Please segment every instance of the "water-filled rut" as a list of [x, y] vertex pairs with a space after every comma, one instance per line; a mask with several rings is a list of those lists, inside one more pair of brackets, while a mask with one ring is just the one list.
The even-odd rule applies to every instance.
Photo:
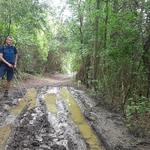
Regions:
[[[5, 122], [1, 125], [0, 130], [0, 139], [1, 149], [10, 150], [104, 150], [104, 149], [100, 140], [96, 135], [96, 134], [86, 120], [86, 119], [82, 113], [81, 109], [73, 96], [67, 88], [68, 87], [56, 87], [46, 86], [37, 90], [32, 88], [28, 90], [24, 97], [18, 100], [18, 104], [12, 107], [8, 108], [8, 114], [5, 119]], [[14, 118], [8, 120], [13, 120], [7, 122], [8, 118]]]

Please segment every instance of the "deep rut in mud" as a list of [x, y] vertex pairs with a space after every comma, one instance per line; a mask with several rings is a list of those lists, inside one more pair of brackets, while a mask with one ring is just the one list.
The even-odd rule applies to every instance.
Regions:
[[[18, 101], [18, 104], [13, 106], [13, 108], [8, 108], [8, 113], [3, 124], [1, 126], [0, 133], [2, 133], [6, 136], [0, 136], [1, 144], [1, 149], [10, 150], [104, 150], [100, 140], [87, 122], [74, 98], [66, 87], [54, 87], [46, 86], [37, 90], [33, 89], [29, 89], [24, 97]], [[5, 133], [6, 129], [8, 132]]]

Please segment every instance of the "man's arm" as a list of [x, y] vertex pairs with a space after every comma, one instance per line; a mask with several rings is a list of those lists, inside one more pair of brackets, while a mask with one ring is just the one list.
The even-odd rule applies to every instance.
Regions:
[[16, 47], [14, 47], [15, 58], [14, 67], [15, 69], [17, 65], [18, 56], [18, 53]]
[[0, 53], [0, 60], [2, 61], [10, 67], [13, 67], [13, 65], [12, 65], [6, 61], [3, 57], [3, 55], [4, 54]]
[[14, 67], [15, 69], [17, 65], [18, 55], [18, 54], [16, 54]]

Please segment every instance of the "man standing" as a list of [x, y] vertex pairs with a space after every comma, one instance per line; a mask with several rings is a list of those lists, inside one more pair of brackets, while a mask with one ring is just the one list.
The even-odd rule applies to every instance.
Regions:
[[13, 79], [14, 73], [14, 69], [16, 68], [18, 55], [17, 56], [17, 51], [15, 46], [13, 46], [13, 41], [12, 37], [8, 36], [6, 39], [6, 43], [5, 45], [0, 47], [0, 59], [1, 63], [0, 68], [0, 80], [6, 73], [7, 77], [7, 82], [5, 91], [4, 95], [7, 95], [8, 93], [8, 91], [10, 87], [11, 80]]

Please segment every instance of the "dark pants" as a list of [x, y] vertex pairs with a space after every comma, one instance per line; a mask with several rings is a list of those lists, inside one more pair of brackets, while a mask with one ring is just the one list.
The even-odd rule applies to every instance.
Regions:
[[13, 68], [8, 67], [6, 64], [1, 64], [0, 67], [0, 78], [2, 78], [6, 73], [7, 77], [7, 80], [10, 81], [12, 80], [14, 75], [14, 71]]

